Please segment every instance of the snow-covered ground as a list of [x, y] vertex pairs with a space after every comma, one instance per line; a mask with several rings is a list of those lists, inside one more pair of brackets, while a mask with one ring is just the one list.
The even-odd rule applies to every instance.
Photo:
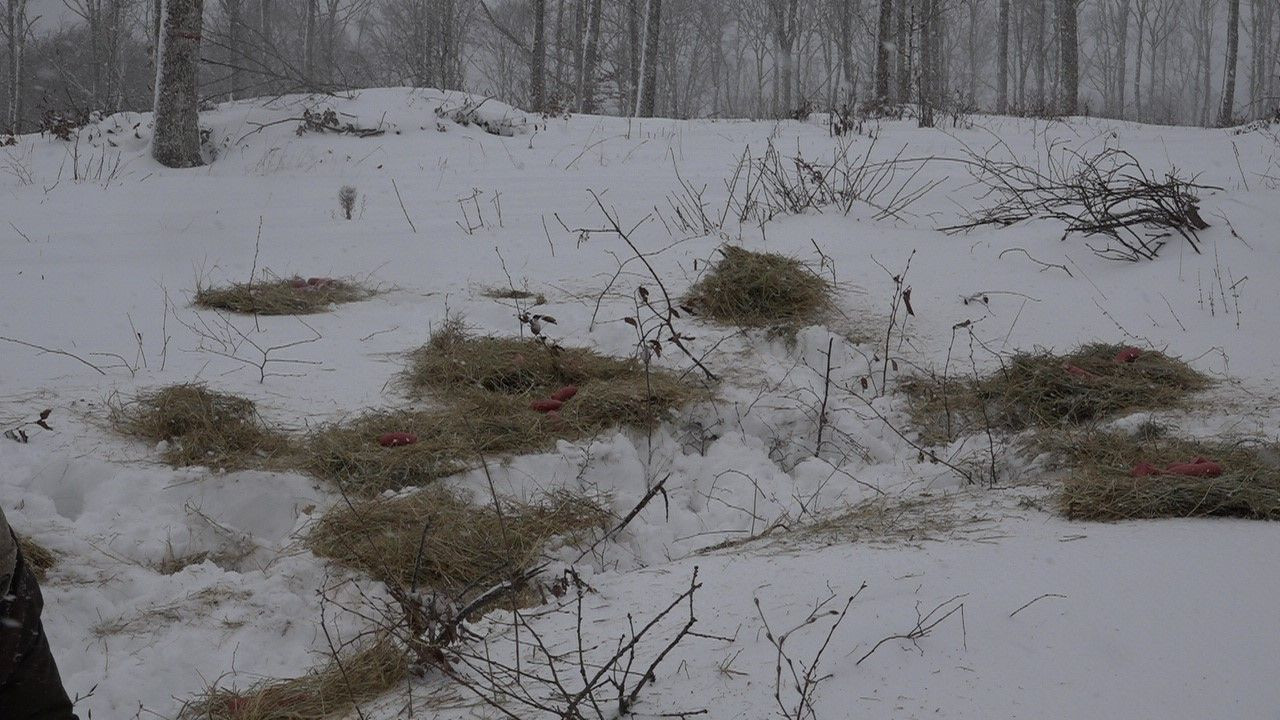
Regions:
[[[996, 352], [1105, 340], [1163, 349], [1224, 380], [1195, 411], [1167, 418], [1189, 434], [1280, 435], [1280, 341], [1268, 288], [1280, 287], [1280, 170], [1274, 133], [1168, 128], [1089, 119], [1052, 122], [976, 116], [967, 127], [921, 130], [909, 122], [881, 122], [852, 146], [875, 157], [960, 157], [964, 148], [1036, 160], [1053, 141], [1075, 149], [1123, 148], [1157, 171], [1174, 167], [1220, 189], [1203, 194], [1203, 255], [1172, 242], [1155, 262], [1104, 261], [1052, 221], [943, 234], [981, 201], [965, 166], [940, 160], [922, 165], [910, 187], [938, 184], [894, 220], [858, 204], [849, 214], [811, 212], [695, 238], [671, 225], [677, 171], [719, 213], [727, 181], [745, 148], [828, 158], [835, 143], [819, 123], [550, 118], [507, 138], [436, 119], [442, 93], [389, 88], [336, 99], [231, 103], [203, 115], [219, 159], [200, 170], [168, 171], [146, 157], [147, 116], [113, 116], [72, 143], [30, 135], [0, 152], [0, 426], [7, 428], [51, 407], [53, 431], [33, 431], [29, 445], [0, 440], [0, 501], [13, 526], [62, 555], [46, 584], [46, 625], [69, 689], [96, 718], [173, 716], [183, 700], [211, 684], [245, 686], [265, 677], [289, 677], [324, 660], [318, 591], [332, 570], [299, 546], [297, 533], [335, 501], [322, 482], [299, 474], [167, 469], [153, 448], [120, 439], [105, 426], [107, 402], [145, 388], [195, 380], [256, 399], [268, 419], [291, 429], [405, 401], [394, 387], [404, 359], [450, 313], [485, 333], [516, 334], [514, 308], [481, 292], [513, 285], [546, 295], [555, 339], [621, 356], [634, 353], [633, 288], [653, 282], [633, 262], [595, 308], [629, 249], [613, 234], [575, 232], [605, 223], [594, 195], [632, 234], [673, 293], [688, 287], [726, 239], [821, 264], [840, 284], [839, 314], [787, 341], [689, 320], [694, 346], [723, 377], [715, 401], [692, 408], [651, 438], [624, 433], [495, 466], [502, 492], [519, 495], [566, 485], [609, 491], [619, 515], [633, 507], [654, 479], [670, 474], [666, 505], [652, 504], [607, 550], [604, 564], [580, 568], [591, 584], [583, 624], [592, 641], [615, 643], [630, 613], [646, 619], [684, 590], [699, 567], [698, 631], [664, 662], [640, 709], [649, 716], [705, 709], [710, 719], [775, 717], [774, 660], [755, 602], [774, 630], [796, 626], [822, 601], [861, 591], [826, 651], [816, 705], [820, 717], [1091, 718], [1274, 718], [1280, 703], [1279, 527], [1227, 520], [1070, 524], [1047, 511], [1045, 476], [1033, 459], [1002, 455], [1000, 489], [974, 489], [921, 454], [876, 415], [906, 428], [901, 397], [833, 392], [825, 447], [815, 458], [816, 413], [831, 341], [833, 387], [855, 389], [864, 376], [878, 383], [894, 278], [907, 264], [915, 314], [890, 348], [902, 371], [970, 360], [968, 335], [953, 347], [953, 326], [971, 320], [976, 341]], [[262, 348], [315, 339], [271, 354], [265, 380], [252, 364], [205, 351], [189, 325], [228, 322], [189, 305], [196, 284], [247, 280], [256, 267], [282, 275], [367, 277], [383, 294], [306, 318], [230, 318]], [[785, 519], [791, 525], [871, 497], [920, 498], [947, 520], [888, 538], [803, 537], [705, 550]], [[295, 133], [293, 118], [317, 102], [386, 133], [374, 138]], [[235, 562], [210, 560], [167, 575], [156, 568], [167, 558], [249, 545], [257, 550]], [[964, 606], [917, 643], [895, 639], [860, 661], [883, 637], [909, 633], [921, 613]], [[820, 622], [788, 643], [797, 660], [812, 658], [827, 626]], [[340, 185], [357, 187], [356, 218], [343, 220], [336, 201]], [[569, 615], [543, 619], [547, 636], [570, 642]], [[373, 703], [370, 717], [396, 717], [404, 702]], [[437, 717], [484, 716], [466, 703]], [[445, 681], [415, 680], [425, 696]], [[988, 368], [994, 357], [982, 349], [972, 363]], [[448, 481], [470, 487], [482, 479], [471, 474]], [[484, 111], [523, 117], [493, 102]], [[978, 446], [949, 449], [960, 460]]]

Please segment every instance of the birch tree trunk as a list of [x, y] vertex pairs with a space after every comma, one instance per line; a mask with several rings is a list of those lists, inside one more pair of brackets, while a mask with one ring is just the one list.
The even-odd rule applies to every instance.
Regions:
[[25, 45], [28, 26], [26, 15], [27, 0], [8, 0], [4, 31], [7, 38], [7, 74], [10, 95], [7, 109], [7, 130], [14, 134], [19, 132], [23, 114], [22, 95], [23, 86], [22, 82]]
[[164, 0], [160, 36], [154, 106], [154, 129], [150, 152], [157, 162], [171, 168], [184, 168], [202, 165], [198, 119], [197, 75], [200, 58], [203, 0]]

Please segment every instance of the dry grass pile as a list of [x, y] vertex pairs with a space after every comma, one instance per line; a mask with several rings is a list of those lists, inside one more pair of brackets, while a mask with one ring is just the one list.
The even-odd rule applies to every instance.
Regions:
[[181, 384], [143, 393], [130, 402], [114, 404], [111, 409], [111, 420], [119, 432], [151, 442], [168, 442], [163, 454], [164, 461], [176, 466], [198, 465], [225, 469], [234, 469], [267, 465], [288, 449], [288, 440], [284, 435], [267, 427], [258, 414], [255, 404], [247, 398], [213, 391], [201, 384]]
[[379, 697], [392, 689], [407, 678], [410, 664], [406, 653], [388, 638], [378, 638], [359, 650], [345, 653], [340, 664], [332, 660], [324, 667], [298, 678], [268, 681], [243, 691], [215, 689], [187, 704], [178, 716], [182, 720], [322, 720], [345, 716], [361, 703]]
[[721, 260], [688, 291], [685, 301], [699, 313], [720, 323], [752, 327], [798, 324], [816, 320], [831, 303], [833, 285], [802, 262], [779, 254], [754, 252], [733, 246], [720, 247]]
[[[531, 412], [526, 404], [513, 404], [502, 412], [470, 413], [464, 408], [444, 408], [433, 410], [399, 410], [374, 412], [343, 422], [321, 427], [308, 437], [307, 452], [311, 471], [336, 481], [346, 490], [359, 495], [371, 495], [385, 490], [422, 485], [476, 466], [482, 454], [488, 456], [532, 452], [546, 447], [563, 429], [545, 415]], [[383, 447], [378, 439], [386, 433], [410, 433], [418, 442], [400, 447]]]
[[[1280, 447], [1272, 444], [1181, 439], [1150, 433], [1128, 433], [1096, 431], [1039, 440], [1038, 445], [1055, 453], [1070, 470], [1061, 490], [1059, 508], [1067, 518], [1081, 520], [1117, 520], [1147, 518], [1232, 517], [1269, 520], [1280, 519]], [[1222, 473], [1216, 477], [1200, 477], [1165, 473], [1134, 477], [1133, 469], [1144, 462], [1159, 469], [1203, 457], [1221, 465]]]
[[1083, 424], [1141, 410], [1163, 410], [1180, 406], [1189, 395], [1207, 387], [1210, 380], [1180, 360], [1156, 351], [1144, 351], [1133, 362], [1116, 362], [1124, 345], [1088, 344], [1065, 356], [1043, 351], [1016, 354], [1002, 369], [983, 378], [909, 378], [901, 384], [910, 401], [914, 423], [928, 443], [944, 443], [987, 428], [1015, 432], [1034, 427], [1057, 427]]
[[366, 299], [374, 295], [375, 291], [352, 279], [326, 278], [281, 278], [269, 276], [260, 280], [217, 287], [198, 287], [193, 302], [199, 307], [224, 310], [237, 313], [265, 315], [298, 315], [325, 312], [335, 304], [354, 302]]
[[607, 527], [611, 516], [601, 504], [592, 499], [566, 493], [555, 493], [534, 502], [503, 501], [501, 516], [492, 505], [477, 505], [459, 493], [435, 487], [405, 495], [361, 501], [329, 511], [314, 527], [307, 544], [317, 554], [386, 582], [444, 592], [455, 598], [465, 600], [472, 594], [536, 565], [548, 543], [556, 538], [574, 544]]
[[[433, 408], [376, 412], [316, 430], [308, 441], [312, 471], [338, 481], [354, 493], [367, 494], [426, 483], [476, 465], [480, 457], [539, 452], [552, 448], [558, 439], [582, 439], [619, 426], [652, 427], [673, 409], [705, 396], [704, 389], [671, 373], [653, 369], [648, 375], [640, 362], [606, 356], [581, 348], [556, 348], [534, 339], [482, 337], [470, 335], [455, 321], [435, 333], [428, 344], [414, 354], [406, 377], [412, 392], [434, 403]], [[554, 413], [535, 412], [530, 405], [566, 386], [576, 386], [577, 394]], [[411, 433], [418, 441], [396, 448], [383, 447], [377, 440], [386, 433]]]
[[46, 578], [48, 570], [52, 568], [57, 562], [57, 557], [54, 552], [44, 547], [25, 535], [17, 534], [18, 547], [26, 563], [38, 580], [42, 581]]

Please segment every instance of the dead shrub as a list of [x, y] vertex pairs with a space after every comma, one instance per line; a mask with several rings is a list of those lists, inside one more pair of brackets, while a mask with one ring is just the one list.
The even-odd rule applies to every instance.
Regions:
[[340, 662], [334, 659], [320, 669], [298, 678], [267, 681], [242, 691], [215, 688], [185, 705], [178, 715], [181, 720], [322, 720], [344, 716], [363, 702], [378, 698], [408, 678], [410, 662], [406, 652], [389, 637], [377, 637], [361, 648], [345, 653]]
[[[1230, 517], [1269, 520], [1280, 519], [1280, 445], [1243, 441], [1182, 439], [1149, 432], [1094, 431], [1069, 435], [1040, 436], [1036, 441], [1037, 448], [1051, 452], [1069, 469], [1059, 496], [1059, 510], [1073, 520], [1118, 520], [1144, 518]], [[1223, 473], [1217, 477], [1200, 477], [1167, 473], [1135, 476], [1134, 468], [1145, 462], [1159, 470], [1173, 463], [1187, 463], [1201, 457], [1220, 464]]]
[[26, 563], [38, 580], [45, 580], [47, 573], [57, 562], [57, 555], [52, 551], [39, 544], [29, 537], [22, 534], [16, 534], [18, 547]]
[[265, 315], [299, 315], [326, 312], [335, 304], [355, 302], [372, 297], [377, 292], [354, 280], [338, 278], [316, 277], [304, 279], [300, 277], [282, 278], [269, 275], [260, 280], [217, 287], [198, 286], [193, 303], [199, 307], [224, 310], [237, 313]]
[[1143, 410], [1161, 410], [1181, 406], [1188, 396], [1209, 386], [1209, 379], [1180, 360], [1156, 351], [1144, 351], [1133, 362], [1116, 362], [1123, 345], [1088, 344], [1067, 355], [1059, 355], [1043, 350], [1020, 353], [1005, 362], [1003, 368], [982, 378], [950, 377], [916, 377], [903, 380], [901, 386], [908, 396], [914, 423], [927, 443], [940, 444], [988, 428], [1016, 433], [1034, 427], [1053, 427], [1078, 425]]
[[131, 401], [112, 403], [111, 420], [118, 432], [155, 443], [167, 442], [162, 454], [164, 461], [178, 467], [198, 465], [222, 469], [239, 469], [269, 465], [290, 448], [287, 437], [263, 423], [253, 401], [239, 396], [213, 391], [200, 384], [180, 384], [142, 393]]
[[465, 601], [495, 583], [531, 569], [542, 557], [547, 544], [557, 537], [568, 543], [577, 543], [595, 530], [604, 530], [611, 516], [597, 500], [564, 492], [554, 493], [531, 502], [503, 500], [501, 514], [491, 505], [476, 504], [460, 493], [436, 486], [393, 498], [380, 497], [334, 508], [318, 522], [308, 537], [308, 546], [318, 555], [392, 585], [438, 592], [457, 601]]
[[816, 273], [801, 261], [783, 255], [750, 251], [736, 246], [720, 247], [721, 260], [687, 291], [686, 302], [699, 313], [721, 323], [752, 327], [807, 323], [815, 320], [831, 305], [832, 283]]

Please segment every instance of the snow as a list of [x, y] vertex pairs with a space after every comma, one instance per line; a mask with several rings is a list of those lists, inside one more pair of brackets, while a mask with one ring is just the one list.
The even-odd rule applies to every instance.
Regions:
[[[1280, 532], [1273, 524], [1218, 520], [1089, 524], [1064, 522], [1044, 509], [1047, 477], [1036, 459], [1001, 456], [1001, 489], [971, 489], [943, 465], [930, 463], [850, 393], [834, 392], [825, 444], [815, 457], [816, 409], [833, 340], [832, 387], [853, 389], [864, 376], [878, 385], [893, 278], [909, 260], [915, 314], [890, 344], [904, 371], [917, 367], [987, 368], [996, 358], [951, 328], [971, 320], [975, 338], [994, 353], [1107, 339], [1163, 349], [1224, 380], [1201, 408], [1161, 416], [1187, 433], [1278, 437], [1279, 342], [1266, 289], [1280, 284], [1273, 136], [1073, 118], [1064, 123], [976, 116], [971, 127], [920, 130], [904, 122], [884, 122], [854, 147], [875, 157], [959, 157], [965, 147], [1037, 159], [1053, 141], [1086, 151], [1119, 146], [1157, 170], [1174, 166], [1217, 188], [1202, 199], [1204, 255], [1172, 241], [1157, 261], [1134, 264], [1102, 260], [1049, 221], [951, 235], [939, 232], [982, 201], [962, 165], [929, 162], [916, 181], [941, 183], [894, 221], [856, 204], [851, 214], [812, 211], [698, 238], [670, 232], [653, 216], [634, 236], [673, 293], [688, 287], [725, 239], [830, 265], [840, 284], [840, 318], [800, 330], [793, 342], [691, 321], [696, 346], [725, 377], [714, 402], [698, 404], [650, 436], [624, 432], [493, 465], [499, 491], [518, 496], [563, 486], [606, 491], [622, 515], [665, 475], [668, 492], [581, 571], [591, 584], [588, 631], [612, 643], [629, 613], [647, 618], [681, 592], [699, 567], [698, 631], [734, 640], [688, 640], [664, 663], [642, 705], [647, 714], [706, 709], [708, 719], [775, 717], [772, 648], [763, 636], [755, 599], [774, 628], [797, 625], [819, 601], [865, 588], [835, 635], [815, 702], [822, 717], [1273, 717], [1280, 693], [1273, 681], [1280, 636], [1275, 565]], [[291, 473], [172, 470], [158, 463], [156, 448], [120, 439], [106, 427], [106, 403], [142, 389], [195, 380], [256, 399], [268, 420], [294, 429], [405, 401], [394, 385], [404, 357], [452, 312], [482, 332], [518, 333], [513, 309], [479, 292], [510, 283], [546, 294], [557, 340], [619, 355], [634, 353], [632, 288], [653, 281], [629, 264], [616, 290], [594, 305], [628, 250], [615, 236], [572, 232], [603, 224], [590, 190], [629, 227], [668, 205], [678, 172], [719, 212], [728, 178], [745, 147], [827, 158], [833, 142], [819, 124], [583, 117], [534, 119], [491, 100], [482, 106], [490, 122], [515, 118], [522, 131], [505, 137], [437, 118], [436, 108], [483, 100], [429, 90], [385, 89], [334, 97], [235, 102], [201, 114], [219, 158], [205, 168], [172, 172], [147, 158], [147, 115], [117, 115], [81, 132], [78, 144], [30, 135], [0, 154], [0, 194], [7, 225], [0, 239], [0, 336], [74, 354], [104, 369], [102, 375], [71, 358], [0, 340], [0, 423], [7, 427], [53, 407], [52, 432], [34, 431], [28, 446], [0, 440], [0, 502], [14, 527], [62, 554], [45, 587], [47, 628], [68, 688], [95, 717], [174, 716], [183, 701], [213, 683], [245, 687], [263, 678], [295, 675], [324, 660], [318, 591], [335, 571], [300, 547], [299, 534], [336, 499], [321, 481]], [[246, 280], [255, 267], [286, 275], [367, 277], [383, 294], [306, 318], [224, 318], [188, 305], [196, 284]], [[807, 520], [871, 497], [919, 497], [921, 492], [967, 521], [917, 540], [829, 538], [705, 548]], [[276, 353], [263, 383], [255, 366], [204, 351], [189, 326], [198, 316], [215, 328], [228, 321], [266, 347], [320, 338]], [[294, 133], [303, 107], [333, 107], [344, 121], [388, 131], [372, 138]], [[911, 630], [917, 616], [958, 595], [965, 608], [918, 642], [891, 641], [857, 664], [879, 639]], [[870, 400], [875, 412], [899, 424], [904, 402], [892, 394]], [[356, 219], [342, 220], [336, 198], [342, 184], [358, 188]], [[810, 659], [823, 632], [797, 634], [794, 656]], [[157, 569], [167, 560], [203, 553], [210, 557], [169, 575]], [[571, 614], [538, 621], [567, 644]], [[948, 451], [957, 462], [988, 448], [963, 440]], [[485, 478], [470, 472], [448, 482], [481, 491]], [[401, 705], [374, 702], [370, 718], [395, 717]], [[477, 707], [436, 713], [438, 717], [477, 717]], [[444, 681], [415, 680], [425, 696]]]

